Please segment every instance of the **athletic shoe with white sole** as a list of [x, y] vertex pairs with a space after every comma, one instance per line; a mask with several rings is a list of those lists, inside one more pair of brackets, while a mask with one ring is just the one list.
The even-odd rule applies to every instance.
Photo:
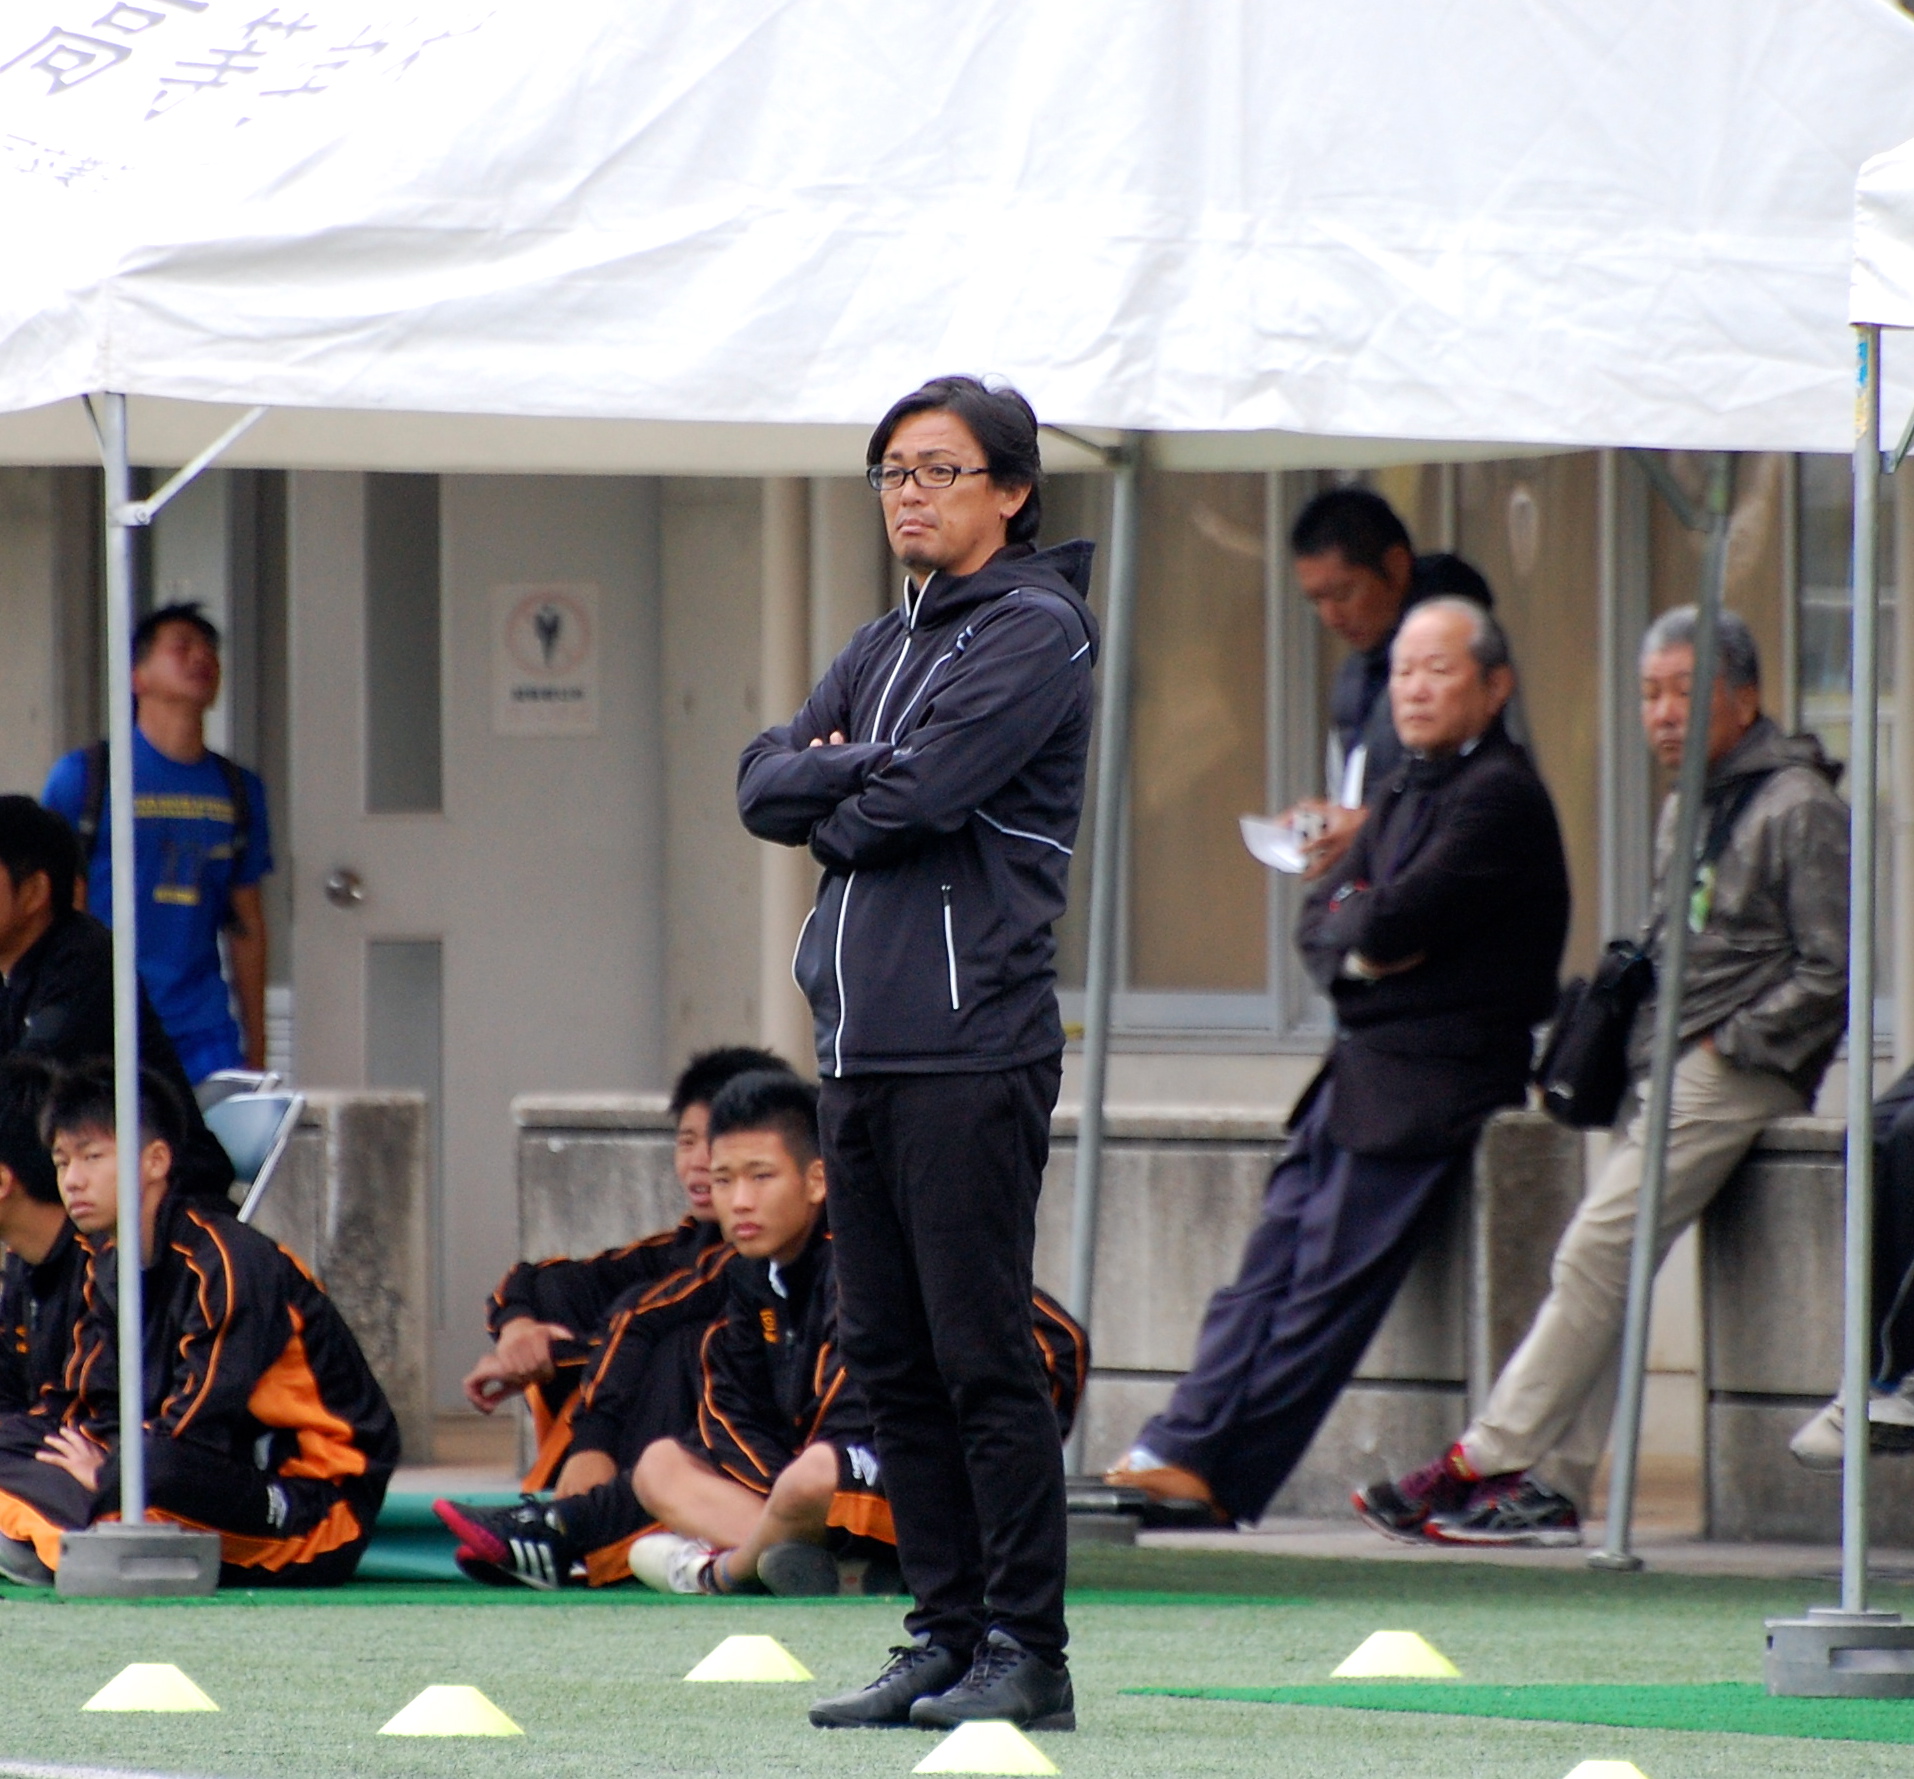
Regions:
[[1432, 1516], [1423, 1530], [1425, 1538], [1439, 1543], [1474, 1546], [1569, 1547], [1582, 1544], [1581, 1522], [1574, 1503], [1521, 1472], [1480, 1485], [1467, 1506], [1454, 1513]]
[[1422, 1543], [1425, 1528], [1433, 1515], [1457, 1512], [1466, 1507], [1481, 1483], [1467, 1468], [1458, 1444], [1438, 1459], [1394, 1481], [1378, 1481], [1353, 1494], [1350, 1501], [1358, 1517], [1386, 1537], [1409, 1543]]
[[[1845, 1417], [1842, 1399], [1837, 1396], [1798, 1429], [1789, 1444], [1795, 1460], [1811, 1471], [1837, 1473], [1843, 1468], [1845, 1448]], [[1868, 1406], [1869, 1448], [1875, 1454], [1901, 1454], [1914, 1452], [1914, 1377], [1909, 1377], [1892, 1392], [1872, 1395]]]
[[715, 1548], [706, 1542], [662, 1530], [637, 1539], [630, 1548], [628, 1561], [633, 1576], [656, 1592], [685, 1595], [708, 1594], [715, 1592], [709, 1573]]
[[554, 1591], [570, 1584], [572, 1566], [583, 1553], [567, 1533], [558, 1507], [528, 1494], [515, 1507], [487, 1507], [441, 1499], [434, 1502], [434, 1511], [473, 1559], [493, 1566], [512, 1581], [543, 1591]]

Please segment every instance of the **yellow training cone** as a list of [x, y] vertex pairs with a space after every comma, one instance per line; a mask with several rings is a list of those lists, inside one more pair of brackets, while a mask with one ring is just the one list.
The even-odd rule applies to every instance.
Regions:
[[1407, 1678], [1426, 1679], [1459, 1677], [1459, 1670], [1419, 1634], [1409, 1631], [1379, 1631], [1372, 1634], [1333, 1671], [1333, 1678]]
[[1015, 1726], [1005, 1721], [985, 1720], [962, 1723], [912, 1770], [921, 1774], [1055, 1775], [1060, 1769]]
[[378, 1734], [415, 1737], [512, 1736], [524, 1735], [524, 1731], [477, 1688], [469, 1685], [430, 1685], [381, 1728]]
[[140, 1712], [173, 1712], [216, 1711], [220, 1708], [187, 1676], [172, 1663], [136, 1663], [128, 1665], [81, 1708], [90, 1711]]
[[1633, 1763], [1623, 1760], [1589, 1760], [1581, 1763], [1567, 1775], [1567, 1779], [1647, 1779]]
[[687, 1682], [771, 1682], [812, 1681], [815, 1677], [774, 1638], [767, 1635], [729, 1635], [684, 1677]]

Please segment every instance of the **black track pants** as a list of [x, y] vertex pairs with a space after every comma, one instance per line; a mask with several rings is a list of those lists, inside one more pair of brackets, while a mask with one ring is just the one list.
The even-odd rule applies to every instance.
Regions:
[[1051, 1060], [1012, 1070], [976, 1075], [861, 1075], [822, 1083], [820, 1114], [840, 1301], [840, 1336], [847, 1367], [867, 1396], [906, 1583], [915, 1598], [908, 1629], [966, 1657], [988, 1628], [1002, 1628], [1037, 1655], [1059, 1659], [1067, 1639], [1063, 1609], [1067, 1524], [1057, 1421], [1031, 1325], [1036, 1210], [1061, 1064]]

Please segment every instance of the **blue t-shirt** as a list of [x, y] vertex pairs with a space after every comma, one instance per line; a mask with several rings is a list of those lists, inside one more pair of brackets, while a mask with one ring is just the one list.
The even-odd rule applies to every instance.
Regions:
[[[240, 1059], [239, 1035], [221, 970], [218, 937], [228, 912], [230, 890], [255, 884], [273, 869], [265, 797], [260, 778], [242, 768], [249, 802], [247, 845], [237, 863], [233, 855], [235, 816], [226, 773], [210, 755], [186, 765], [161, 754], [136, 728], [133, 741], [139, 914], [138, 953], [141, 982], [183, 1061], [190, 1052], [230, 1053], [230, 1065]], [[86, 749], [64, 755], [50, 771], [42, 801], [77, 826], [86, 804]], [[88, 911], [112, 924], [111, 851], [105, 802], [87, 880]]]

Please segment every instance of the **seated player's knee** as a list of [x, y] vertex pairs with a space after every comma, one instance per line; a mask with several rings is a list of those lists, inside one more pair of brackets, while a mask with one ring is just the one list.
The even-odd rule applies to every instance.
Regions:
[[771, 1499], [774, 1507], [787, 1514], [804, 1513], [823, 1518], [836, 1492], [839, 1478], [838, 1455], [835, 1447], [826, 1441], [806, 1447], [779, 1475], [773, 1483]]
[[690, 1459], [676, 1440], [664, 1438], [653, 1441], [640, 1456], [632, 1471], [633, 1490], [641, 1504], [654, 1514], [659, 1511], [658, 1503], [668, 1495], [674, 1480], [682, 1476]]

